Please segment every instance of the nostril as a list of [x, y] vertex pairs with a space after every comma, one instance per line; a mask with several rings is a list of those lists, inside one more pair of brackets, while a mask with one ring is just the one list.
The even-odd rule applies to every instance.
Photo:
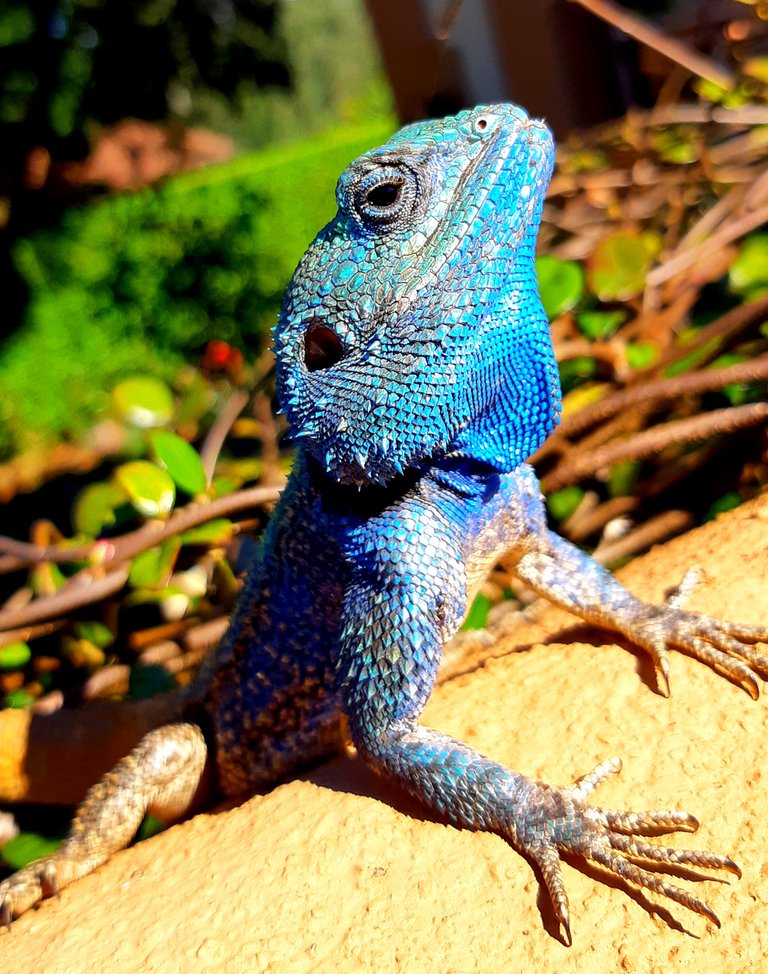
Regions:
[[329, 368], [335, 364], [343, 357], [344, 347], [339, 337], [330, 327], [317, 323], [312, 323], [308, 328], [305, 334], [304, 345], [304, 359], [306, 367], [310, 372]]

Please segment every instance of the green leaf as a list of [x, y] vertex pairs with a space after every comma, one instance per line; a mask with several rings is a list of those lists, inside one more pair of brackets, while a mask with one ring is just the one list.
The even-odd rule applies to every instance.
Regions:
[[141, 428], [150, 428], [164, 425], [172, 418], [174, 407], [173, 396], [168, 386], [160, 380], [152, 377], [137, 376], [123, 381], [112, 389], [113, 404], [120, 416], [126, 421]]
[[30, 706], [35, 702], [35, 697], [25, 689], [19, 689], [7, 693], [3, 699], [2, 703], [3, 707], [17, 709], [25, 709]]
[[488, 615], [492, 606], [492, 602], [485, 593], [480, 592], [476, 596], [461, 628], [463, 631], [481, 629], [486, 626]]
[[729, 271], [729, 289], [739, 294], [747, 293], [756, 288], [768, 286], [768, 234], [754, 234], [745, 240], [739, 253], [731, 264]]
[[152, 518], [167, 514], [173, 507], [175, 500], [175, 485], [168, 473], [149, 461], [137, 460], [120, 465], [114, 472], [114, 478], [125, 491], [134, 507], [145, 517]]
[[587, 262], [587, 280], [592, 291], [603, 301], [626, 300], [643, 291], [646, 276], [659, 245], [658, 236], [651, 234], [639, 234], [628, 231], [618, 231], [602, 239], [597, 245]]
[[1, 856], [3, 861], [13, 870], [17, 870], [36, 860], [55, 852], [63, 842], [63, 837], [49, 837], [33, 832], [22, 832], [3, 846]]
[[583, 295], [585, 282], [584, 273], [580, 264], [574, 261], [563, 260], [550, 255], [544, 255], [537, 258], [536, 265], [540, 296], [548, 319], [553, 320], [576, 305]]
[[128, 503], [128, 495], [121, 486], [113, 481], [89, 484], [79, 493], [74, 504], [72, 516], [75, 529], [78, 533], [91, 537], [96, 537], [106, 528], [112, 527], [118, 520], [117, 510]]
[[606, 310], [583, 311], [576, 316], [577, 325], [584, 336], [593, 341], [609, 339], [626, 319], [626, 313], [620, 309], [610, 311]]
[[185, 545], [212, 545], [223, 544], [231, 538], [234, 528], [233, 524], [229, 519], [219, 518], [190, 529], [181, 534], [181, 542]]
[[195, 496], [205, 491], [207, 484], [206, 475], [199, 454], [188, 442], [178, 435], [170, 431], [158, 430], [150, 435], [152, 448], [157, 457], [166, 468], [178, 487], [186, 493]]
[[11, 670], [19, 669], [27, 664], [30, 660], [32, 655], [30, 647], [26, 642], [20, 641], [16, 641], [0, 647], [0, 669]]
[[658, 358], [659, 352], [657, 345], [652, 342], [646, 341], [644, 342], [637, 342], [628, 344], [625, 349], [626, 359], [629, 366], [635, 370], [639, 370], [650, 367]]
[[152, 815], [145, 815], [135, 835], [134, 842], [140, 842], [152, 837], [164, 831], [168, 828], [168, 823]]
[[99, 648], [104, 649], [111, 645], [115, 639], [115, 635], [109, 627], [98, 621], [92, 620], [74, 622], [73, 629], [78, 638], [86, 640]]
[[704, 521], [714, 520], [717, 515], [736, 508], [744, 502], [744, 498], [737, 492], [731, 491], [724, 494], [713, 502], [704, 516]]
[[640, 461], [628, 459], [614, 464], [610, 468], [608, 480], [608, 492], [611, 497], [624, 496], [630, 495], [633, 491], [637, 477], [642, 465]]
[[587, 356], [579, 356], [559, 362], [558, 366], [563, 393], [566, 394], [585, 380], [591, 378], [596, 374], [598, 366], [594, 358]]
[[584, 496], [584, 490], [577, 486], [567, 486], [548, 495], [546, 499], [546, 504], [550, 514], [559, 523], [572, 515], [578, 507]]
[[147, 699], [176, 688], [178, 684], [169, 670], [158, 664], [146, 664], [137, 664], [131, 668], [129, 680], [129, 694], [132, 699]]
[[173, 570], [182, 542], [178, 536], [173, 536], [162, 543], [141, 553], [134, 558], [131, 565], [129, 576], [129, 582], [135, 588], [160, 588], [166, 583]]

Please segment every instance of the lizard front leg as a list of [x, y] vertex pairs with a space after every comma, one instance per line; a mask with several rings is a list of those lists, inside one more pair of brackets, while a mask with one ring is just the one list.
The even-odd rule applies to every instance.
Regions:
[[648, 652], [654, 663], [661, 692], [669, 695], [668, 649], [676, 646], [741, 686], [755, 699], [760, 690], [754, 674], [768, 678], [768, 657], [758, 652], [753, 643], [768, 641], [768, 627], [742, 625], [667, 605], [647, 604], [632, 596], [610, 572], [575, 546], [544, 528], [542, 515], [541, 527], [528, 536], [529, 549], [508, 563], [521, 580], [548, 599], [578, 615], [586, 621], [618, 631]]
[[662, 847], [640, 837], [678, 830], [694, 831], [698, 822], [685, 811], [665, 810], [640, 813], [604, 809], [588, 804], [587, 798], [597, 785], [621, 766], [616, 758], [606, 762], [571, 786], [558, 788], [521, 775], [449, 737], [417, 723], [433, 686], [441, 651], [440, 628], [446, 613], [446, 600], [432, 590], [393, 585], [371, 588], [363, 577], [347, 593], [341, 649], [342, 696], [352, 738], [360, 754], [378, 773], [395, 781], [420, 800], [461, 826], [499, 833], [539, 867], [567, 943], [571, 942], [568, 903], [560, 868], [560, 856], [569, 852], [595, 861], [627, 881], [670, 898], [717, 923], [717, 917], [704, 902], [653, 871], [671, 866], [701, 867], [740, 873], [729, 858], [710, 853]]
[[202, 789], [207, 755], [207, 748], [200, 729], [192, 723], [178, 723], [163, 726], [148, 733], [132, 751], [90, 789], [77, 811], [69, 832], [62, 846], [54, 853], [23, 868], [0, 884], [0, 922], [8, 926], [13, 918], [92, 871], [130, 843], [146, 813], [170, 823], [182, 818], [195, 803]]

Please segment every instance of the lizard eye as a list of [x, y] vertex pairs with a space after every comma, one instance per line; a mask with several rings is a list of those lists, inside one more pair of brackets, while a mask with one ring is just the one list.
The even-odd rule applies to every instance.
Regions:
[[354, 196], [354, 206], [360, 216], [367, 222], [379, 225], [393, 223], [411, 208], [415, 195], [412, 182], [405, 173], [393, 167], [385, 167], [366, 174], [357, 186]]
[[304, 361], [308, 371], [312, 372], [329, 368], [335, 364], [343, 357], [344, 349], [341, 339], [332, 329], [316, 321], [310, 324], [305, 333], [304, 342]]
[[472, 127], [476, 134], [482, 134], [488, 130], [491, 124], [491, 119], [486, 115], [480, 115], [473, 120]]

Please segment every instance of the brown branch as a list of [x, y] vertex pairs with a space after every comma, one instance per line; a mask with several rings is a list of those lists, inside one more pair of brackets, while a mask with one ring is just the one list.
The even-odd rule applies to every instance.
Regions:
[[683, 396], [716, 390], [733, 383], [741, 383], [768, 379], [768, 353], [757, 358], [723, 368], [699, 370], [685, 375], [657, 380], [618, 391], [564, 419], [554, 436], [572, 437], [618, 413], [642, 403], [651, 403], [666, 399], [676, 399]]
[[200, 452], [201, 461], [206, 475], [206, 480], [209, 485], [213, 477], [214, 469], [225, 440], [235, 421], [245, 407], [249, 399], [249, 393], [242, 389], [235, 389], [224, 406], [214, 420], [202, 445]]
[[135, 530], [115, 539], [101, 539], [87, 546], [67, 549], [57, 546], [40, 546], [0, 536], [0, 549], [8, 556], [0, 559], [0, 572], [8, 572], [45, 561], [68, 562], [83, 560], [96, 560], [100, 564], [114, 565], [131, 558], [170, 537], [211, 520], [248, 508], [274, 502], [278, 499], [280, 491], [278, 487], [257, 486], [218, 498], [208, 503], [194, 502], [178, 510], [166, 521], [150, 521]]
[[16, 610], [7, 610], [0, 612], [0, 631], [28, 626], [54, 617], [68, 614], [74, 610], [101, 600], [121, 590], [127, 580], [129, 572], [127, 567], [120, 567], [98, 579], [86, 572], [81, 573], [73, 578], [61, 589], [54, 594], [39, 598], [23, 608]]
[[722, 409], [684, 419], [661, 424], [627, 438], [584, 453], [573, 454], [542, 479], [542, 488], [548, 492], [576, 482], [595, 473], [602, 468], [626, 459], [640, 460], [652, 455], [671, 445], [705, 439], [712, 436], [768, 421], [768, 403], [760, 402], [741, 406]]
[[689, 529], [693, 523], [693, 516], [688, 511], [671, 510], [655, 516], [617, 540], [599, 545], [593, 554], [594, 558], [605, 565], [635, 555], [661, 541]]
[[593, 14], [649, 47], [655, 50], [692, 73], [708, 80], [722, 88], [730, 90], [735, 86], [735, 78], [727, 68], [693, 50], [682, 42], [670, 36], [645, 19], [618, 6], [610, 0], [574, 0]]

